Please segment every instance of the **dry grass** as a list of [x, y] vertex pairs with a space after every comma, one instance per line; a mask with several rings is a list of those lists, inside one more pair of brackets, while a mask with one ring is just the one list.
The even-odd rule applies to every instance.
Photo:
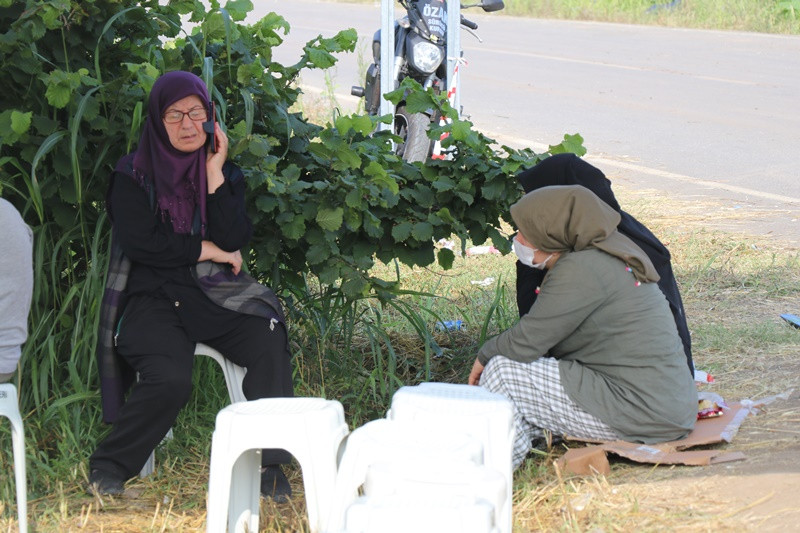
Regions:
[[760, 521], [744, 511], [755, 506], [742, 502], [719, 490], [719, 479], [715, 477], [700, 479], [690, 483], [650, 483], [646, 482], [622, 483], [613, 482], [601, 477], [580, 480], [570, 480], [532, 490], [515, 503], [515, 517], [525, 516], [525, 520], [517, 519], [517, 528], [521, 531], [724, 531], [751, 531]]
[[[735, 464], [734, 473], [751, 476], [762, 471], [796, 472], [800, 443], [800, 332], [782, 323], [779, 313], [800, 311], [800, 269], [796, 244], [739, 231], [734, 234], [717, 231], [717, 224], [746, 228], [753, 219], [771, 216], [766, 211], [748, 207], [726, 210], [711, 202], [679, 200], [658, 192], [618, 189], [619, 202], [663, 239], [670, 247], [693, 334], [696, 365], [716, 376], [716, 383], [707, 387], [729, 400], [762, 397], [796, 389], [790, 400], [773, 404], [762, 415], [748, 417], [732, 444], [719, 446], [746, 453], [748, 461]], [[745, 500], [725, 488], [733, 479], [723, 465], [708, 467], [674, 467], [643, 465], [621, 460], [613, 461], [609, 477], [567, 478], [554, 467], [554, 462], [564, 451], [562, 444], [532, 454], [515, 476], [514, 511], [515, 531], [767, 531], [769, 524], [788, 526], [798, 510], [796, 503], [783, 504], [778, 493], [753, 493]], [[207, 455], [170, 463], [158, 455], [159, 474], [129, 483], [124, 498], [102, 499], [85, 496], [79, 481], [62, 487], [60, 492], [29, 502], [29, 514], [37, 532], [96, 531], [128, 533], [146, 531], [202, 531], [205, 527], [205, 504], [208, 468]], [[289, 504], [278, 505], [262, 501], [260, 523], [263, 531], [306, 531], [300, 471], [295, 467], [289, 474], [296, 495]], [[390, 341], [412, 361], [420, 361], [424, 356], [414, 335], [393, 334]], [[474, 330], [436, 335], [437, 342], [446, 349], [474, 342]], [[434, 362], [436, 376], [461, 382], [464, 370], [444, 357]], [[14, 531], [17, 523], [12, 517], [0, 519], [0, 531]], [[770, 514], [755, 512], [774, 499], [777, 506]], [[469, 259], [493, 264], [503, 258], [485, 256]], [[75, 480], [85, 479], [85, 472], [75, 472]]]
[[[158, 464], [158, 473], [143, 480], [138, 478], [127, 483], [125, 493], [119, 497], [93, 497], [83, 492], [83, 484], [29, 502], [29, 521], [35, 523], [34, 532], [116, 532], [120, 533], [149, 532], [186, 532], [205, 531], [207, 479], [209, 468], [207, 461], [188, 464]], [[262, 499], [260, 509], [260, 526], [262, 531], [279, 532], [293, 532], [307, 529], [300, 471], [296, 467], [288, 473], [295, 492], [292, 501], [281, 505]], [[0, 531], [16, 531], [16, 520], [0, 520]], [[0, 514], [4, 504], [0, 501]]]

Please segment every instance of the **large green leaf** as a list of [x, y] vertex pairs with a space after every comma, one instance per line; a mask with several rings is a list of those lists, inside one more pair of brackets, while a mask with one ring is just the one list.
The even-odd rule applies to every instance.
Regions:
[[230, 15], [233, 20], [238, 21], [244, 20], [249, 12], [253, 10], [253, 3], [249, 0], [229, 0], [225, 5], [225, 9]]
[[418, 241], [427, 241], [431, 239], [433, 235], [433, 226], [428, 222], [418, 222], [413, 225], [412, 232], [412, 236]]
[[[60, 69], [56, 69], [45, 76], [43, 80], [46, 86], [45, 96], [49, 104], [58, 109], [65, 108], [70, 101], [73, 93], [81, 84], [81, 72], [66, 72]], [[85, 73], [88, 73], [88, 69]]]
[[12, 109], [10, 118], [11, 128], [15, 134], [19, 136], [27, 132], [31, 124], [32, 112], [22, 112]]
[[403, 221], [393, 226], [391, 233], [393, 238], [395, 242], [403, 242], [407, 240], [411, 235], [413, 227], [411, 223], [407, 221]]
[[344, 281], [341, 286], [344, 295], [349, 298], [354, 299], [364, 296], [368, 293], [369, 286], [366, 280], [359, 276], [353, 276]]
[[323, 69], [329, 68], [335, 64], [336, 60], [334, 56], [328, 52], [317, 48], [314, 48], [307, 46], [303, 49], [308, 56], [310, 61], [315, 67]]
[[344, 222], [348, 230], [356, 232], [361, 227], [362, 221], [362, 216], [360, 211], [353, 209], [345, 209], [344, 214]]
[[439, 264], [443, 269], [448, 270], [452, 268], [454, 262], [455, 256], [454, 252], [447, 248], [440, 248], [437, 253], [437, 259]]
[[359, 209], [363, 206], [362, 195], [360, 189], [353, 189], [346, 194], [345, 198], [345, 202], [348, 207], [355, 209]]
[[319, 209], [316, 220], [320, 227], [329, 231], [336, 231], [342, 226], [343, 220], [343, 213], [344, 211], [342, 207], [338, 207], [334, 208], [323, 208]]
[[288, 223], [281, 225], [282, 232], [285, 237], [292, 240], [298, 240], [302, 238], [306, 230], [306, 227], [304, 218], [300, 216], [294, 216]]
[[566, 153], [573, 153], [579, 156], [585, 155], [586, 151], [585, 147], [583, 145], [583, 140], [584, 140], [580, 134], [572, 134], [574, 135], [565, 134], [562, 142], [556, 145], [551, 145], [548, 150], [551, 154]]
[[326, 260], [330, 257], [330, 249], [326, 244], [322, 243], [320, 244], [314, 244], [309, 247], [305, 257], [310, 265], [315, 265], [321, 263]]

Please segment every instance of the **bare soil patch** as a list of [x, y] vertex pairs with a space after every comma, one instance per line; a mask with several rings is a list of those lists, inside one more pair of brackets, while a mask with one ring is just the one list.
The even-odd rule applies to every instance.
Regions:
[[[720, 445], [723, 449], [741, 451], [747, 455], [746, 460], [703, 467], [649, 467], [631, 463], [610, 478], [623, 490], [629, 490], [635, 493], [641, 488], [642, 500], [655, 504], [663, 497], [677, 507], [696, 508], [707, 515], [706, 525], [717, 524], [731, 530], [748, 531], [796, 531], [800, 522], [800, 391], [796, 391], [786, 400], [778, 400], [762, 410], [760, 414], [747, 418], [731, 444]], [[798, 364], [792, 369], [797, 377], [800, 369]]]

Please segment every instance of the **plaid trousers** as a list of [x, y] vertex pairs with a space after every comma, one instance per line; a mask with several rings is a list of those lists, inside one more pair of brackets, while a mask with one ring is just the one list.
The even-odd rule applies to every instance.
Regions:
[[577, 405], [571, 400], [561, 384], [558, 362], [555, 358], [544, 357], [529, 363], [524, 363], [511, 360], [501, 355], [497, 355], [488, 362], [480, 378], [480, 385], [493, 392], [504, 395], [512, 401], [516, 434], [513, 452], [513, 466], [515, 470], [522, 463], [529, 450], [534, 439], [545, 437], [545, 430], [557, 435], [562, 435], [582, 439], [615, 440], [619, 438], [609, 426]]

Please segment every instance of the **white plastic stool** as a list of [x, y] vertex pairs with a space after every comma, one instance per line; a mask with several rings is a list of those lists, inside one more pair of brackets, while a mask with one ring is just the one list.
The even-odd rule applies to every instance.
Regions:
[[512, 453], [515, 430], [514, 426], [512, 404], [507, 398], [478, 386], [443, 383], [424, 383], [417, 386], [403, 386], [394, 394], [387, 418], [394, 420], [418, 423], [434, 424], [443, 429], [467, 433], [483, 442], [484, 458], [483, 464], [500, 472], [506, 477], [506, 492], [508, 496], [497, 520], [498, 530], [503, 533], [511, 533], [512, 525]]
[[497, 533], [497, 529], [493, 526], [493, 509], [491, 504], [481, 499], [442, 498], [431, 501], [421, 501], [417, 497], [393, 496], [365, 496], [360, 498], [347, 509], [345, 533]]
[[226, 521], [230, 531], [258, 531], [260, 484], [261, 448], [286, 449], [301, 464], [309, 524], [312, 532], [321, 531], [323, 518], [329, 515], [335, 484], [339, 447], [348, 430], [342, 405], [337, 401], [320, 398], [270, 398], [232, 404], [218, 412], [212, 440], [207, 519], [207, 533], [220, 533], [225, 531]]
[[378, 419], [370, 422], [356, 429], [348, 436], [340, 463], [336, 484], [335, 499], [332, 511], [326, 526], [326, 531], [338, 531], [343, 527], [346, 509], [358, 496], [358, 488], [365, 482], [369, 466], [374, 463], [390, 461], [412, 470], [419, 467], [420, 462], [426, 464], [440, 461], [459, 460], [466, 463], [481, 464], [483, 460], [483, 448], [481, 442], [463, 432], [455, 432], [432, 426], [385, 419]]
[[[223, 372], [231, 403], [246, 401], [242, 387], [242, 382], [246, 373], [246, 369], [237, 365], [226, 358], [218, 351], [202, 343], [197, 343], [194, 355], [205, 355], [215, 360], [220, 366]], [[141, 470], [139, 475], [141, 479], [153, 473], [155, 464], [155, 449], [150, 455]], [[171, 428], [163, 440], [168, 440], [172, 438], [172, 430]]]
[[11, 430], [17, 501], [19, 533], [27, 533], [27, 507], [26, 484], [26, 462], [24, 442], [24, 433], [21, 415], [19, 409], [16, 388], [10, 383], [2, 383], [0, 387], [0, 415], [8, 418], [11, 424]]
[[418, 499], [427, 502], [462, 498], [466, 500], [479, 499], [492, 503], [493, 513], [492, 527], [497, 526], [497, 520], [508, 498], [505, 475], [490, 467], [467, 462], [448, 459], [449, 460], [423, 461], [416, 464], [405, 464], [401, 462], [380, 462], [369, 466], [364, 484], [364, 495], [372, 497], [382, 497], [399, 496]]

